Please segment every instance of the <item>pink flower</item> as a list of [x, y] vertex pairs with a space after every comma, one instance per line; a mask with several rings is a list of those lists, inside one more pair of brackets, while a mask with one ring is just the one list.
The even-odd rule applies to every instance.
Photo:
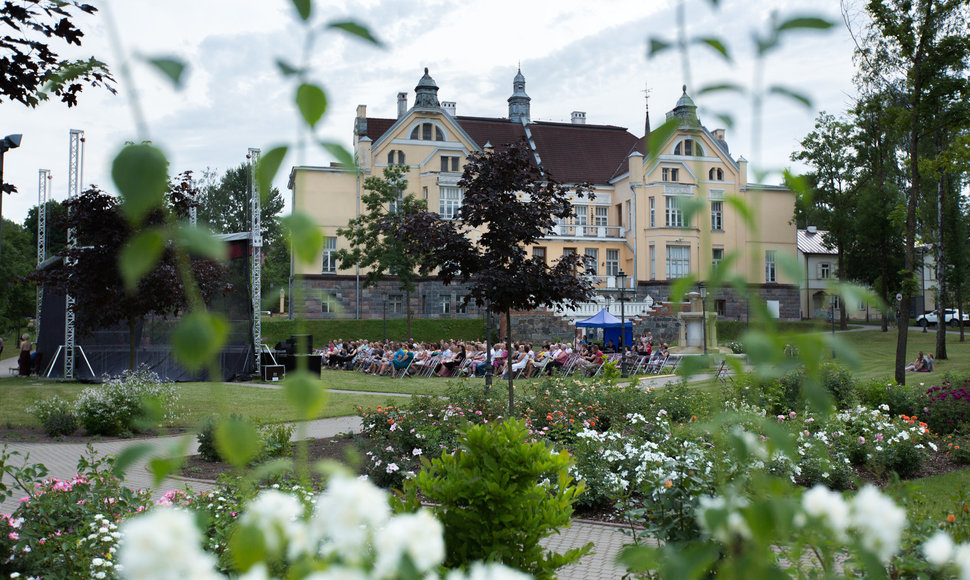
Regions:
[[814, 422], [814, 418], [808, 418], [807, 420], [806, 418], [806, 423], [812, 423]]
[[780, 421], [784, 421], [786, 417], [784, 417], [786, 416], [781, 414], [777, 416], [777, 419]]
[[796, 412], [792, 411], [789, 413], [789, 417], [793, 419], [796, 417]]
[[11, 532], [8, 534], [8, 538], [15, 541], [18, 540], [19, 540], [19, 535], [15, 532]]
[[861, 444], [865, 444], [865, 438], [862, 436], [861, 435], [858, 439], [858, 443]]
[[876, 436], [876, 440], [878, 441], [882, 441], [883, 439], [883, 435], [880, 433], [879, 432]]

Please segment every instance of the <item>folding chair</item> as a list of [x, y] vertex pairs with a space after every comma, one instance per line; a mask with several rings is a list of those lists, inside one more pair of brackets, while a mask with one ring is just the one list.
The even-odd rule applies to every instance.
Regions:
[[391, 365], [391, 376], [392, 378], [396, 377], [398, 372], [400, 372], [400, 376], [396, 378], [403, 378], [409, 375], [409, 371], [415, 360], [414, 356], [409, 356], [406, 361], [407, 364], [399, 369], [392, 364]]

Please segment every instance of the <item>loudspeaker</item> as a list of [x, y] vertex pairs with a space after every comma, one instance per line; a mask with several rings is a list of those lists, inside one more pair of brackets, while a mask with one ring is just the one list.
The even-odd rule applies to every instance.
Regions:
[[264, 381], [279, 381], [285, 377], [285, 369], [283, 365], [267, 365], [262, 367]]

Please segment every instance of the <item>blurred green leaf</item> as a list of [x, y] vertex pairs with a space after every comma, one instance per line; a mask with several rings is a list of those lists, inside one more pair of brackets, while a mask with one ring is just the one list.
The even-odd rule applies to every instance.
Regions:
[[188, 370], [193, 371], [200, 369], [221, 351], [228, 335], [228, 323], [222, 317], [206, 311], [195, 310], [182, 317], [173, 330], [171, 340], [176, 354], [179, 360]]
[[354, 155], [341, 144], [330, 142], [321, 142], [320, 145], [329, 153], [334, 156], [341, 165], [349, 169], [358, 170], [357, 163]]
[[304, 83], [299, 86], [296, 95], [296, 102], [303, 118], [310, 127], [315, 127], [326, 111], [327, 103], [326, 95], [322, 88], [316, 85]]
[[208, 258], [221, 262], [225, 261], [228, 256], [228, 247], [226, 243], [215, 236], [208, 228], [195, 226], [187, 223], [180, 223], [175, 232], [176, 241], [191, 254]]
[[812, 107], [811, 99], [806, 95], [793, 89], [777, 85], [775, 86], [769, 87], [768, 92], [776, 95], [785, 96], [803, 105], [808, 108]]
[[292, 0], [293, 4], [302, 20], [306, 21], [310, 18], [312, 9], [312, 0]]
[[806, 275], [797, 257], [785, 251], [779, 251], [775, 253], [776, 258], [779, 268], [784, 276], [792, 283], [800, 285]]
[[252, 422], [236, 415], [221, 419], [216, 429], [216, 446], [221, 456], [227, 459], [229, 463], [238, 468], [242, 468], [255, 458], [260, 448], [260, 440], [258, 432]]
[[183, 84], [182, 79], [187, 67], [185, 63], [179, 59], [168, 57], [170, 58], [146, 58], [147, 62], [169, 79], [176, 88], [181, 88]]
[[651, 38], [649, 41], [648, 55], [647, 53], [648, 58], [651, 58], [660, 53], [668, 49], [672, 46], [669, 42], [659, 39], [655, 38]]
[[745, 89], [740, 85], [732, 83], [720, 83], [718, 84], [706, 85], [702, 87], [696, 92], [696, 96], [702, 96], [702, 95], [720, 92], [732, 92], [743, 95], [745, 93]]
[[734, 127], [734, 116], [730, 113], [715, 113], [714, 117], [721, 121], [725, 128], [730, 129]]
[[131, 293], [135, 290], [141, 278], [153, 270], [162, 256], [165, 246], [165, 239], [161, 231], [155, 227], [138, 233], [123, 247], [119, 256], [119, 265], [126, 290]]
[[318, 377], [314, 377], [307, 372], [297, 371], [288, 375], [283, 384], [285, 397], [301, 415], [302, 420], [316, 419], [325, 408], [326, 400], [326, 391]]
[[276, 62], [278, 68], [284, 76], [295, 76], [301, 74], [302, 69], [293, 66], [281, 59], [277, 59]]
[[744, 199], [738, 196], [729, 195], [725, 197], [725, 201], [738, 212], [744, 221], [746, 226], [749, 230], [753, 230], [756, 228], [755, 217], [753, 212]]
[[731, 58], [725, 45], [718, 37], [702, 37], [694, 39], [694, 42], [708, 46], [723, 57], [726, 61], [730, 62]]
[[308, 264], [317, 259], [322, 248], [323, 238], [320, 228], [311, 217], [302, 212], [294, 211], [291, 215], [283, 217], [281, 221], [293, 248], [295, 258], [302, 263]]
[[116, 457], [112, 469], [112, 474], [118, 477], [123, 477], [127, 469], [152, 452], [155, 447], [149, 443], [138, 443], [124, 448]]
[[667, 120], [659, 127], [651, 131], [648, 139], [649, 147], [649, 155], [647, 165], [652, 164], [662, 152], [662, 148], [680, 127], [680, 118], [673, 118]]
[[696, 276], [692, 274], [685, 277], [677, 279], [671, 286], [670, 295], [670, 300], [673, 302], [684, 302], [686, 293], [694, 290], [697, 282]]
[[260, 155], [259, 162], [256, 169], [256, 177], [261, 197], [264, 196], [271, 190], [272, 182], [279, 170], [284, 160], [288, 150], [287, 146], [278, 146]]
[[179, 470], [185, 462], [184, 457], [181, 456], [177, 457], [156, 457], [149, 460], [148, 467], [153, 476], [153, 481], [155, 486], [159, 485], [168, 477]]
[[150, 144], [134, 144], [124, 146], [114, 159], [112, 166], [112, 178], [123, 199], [122, 209], [131, 223], [139, 223], [151, 211], [162, 206], [168, 185], [168, 160], [162, 151]]
[[341, 30], [354, 36], [371, 43], [381, 48], [384, 44], [374, 36], [367, 27], [354, 21], [335, 21], [328, 24], [328, 28]]
[[234, 533], [230, 536], [229, 545], [235, 569], [239, 572], [245, 573], [256, 563], [265, 561], [267, 556], [267, 546], [261, 530], [254, 525], [239, 525], [234, 529]]
[[834, 26], [833, 21], [818, 17], [795, 17], [782, 22], [777, 28], [778, 32], [804, 29], [819, 30], [828, 30]]

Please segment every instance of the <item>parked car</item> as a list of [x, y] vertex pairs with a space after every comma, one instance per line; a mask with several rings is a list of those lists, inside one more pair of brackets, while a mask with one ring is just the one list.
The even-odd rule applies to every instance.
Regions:
[[[945, 324], [952, 326], [957, 326], [961, 317], [965, 325], [970, 325], [970, 314], [961, 312], [955, 309], [944, 309], [944, 318]], [[927, 311], [916, 318], [916, 322], [919, 326], [924, 327], [937, 324], [938, 320], [937, 311]]]

